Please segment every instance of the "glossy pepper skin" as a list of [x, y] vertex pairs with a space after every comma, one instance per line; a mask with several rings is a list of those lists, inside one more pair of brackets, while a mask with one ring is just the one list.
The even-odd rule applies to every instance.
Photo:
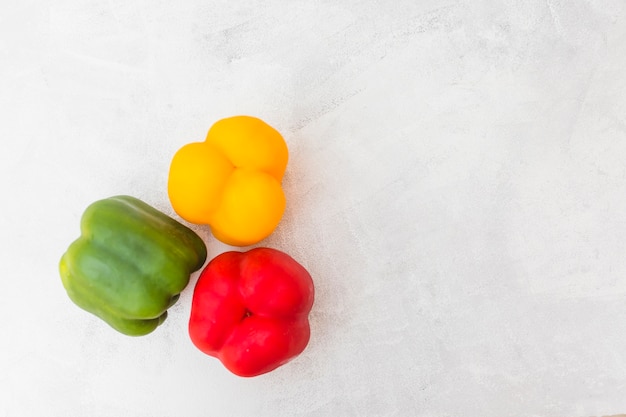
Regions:
[[175, 153], [170, 166], [168, 182], [168, 194], [173, 208], [183, 219], [196, 224], [209, 224], [216, 238], [229, 245], [244, 246], [256, 243], [268, 236], [277, 226], [284, 212], [286, 202], [281, 183], [288, 162], [288, 151], [285, 141], [279, 132], [258, 118], [247, 116], [236, 116], [217, 121], [210, 129], [204, 142], [189, 143]]
[[127, 196], [117, 196], [95, 202], [86, 209], [81, 219], [81, 236], [71, 244], [62, 257], [59, 266], [62, 282], [71, 300], [81, 308], [97, 316], [121, 333], [133, 336], [149, 334], [167, 318], [167, 309], [177, 301], [180, 293], [189, 282], [190, 274], [204, 264], [207, 254], [205, 244], [195, 232], [140, 200]]
[[228, 370], [239, 376], [250, 377], [269, 372], [293, 359], [305, 349], [310, 337], [308, 316], [314, 301], [314, 286], [310, 275], [305, 268], [285, 253], [270, 248], [256, 248], [246, 252], [226, 252], [213, 259], [202, 272], [194, 290], [189, 327], [190, 339], [201, 351], [220, 360]]

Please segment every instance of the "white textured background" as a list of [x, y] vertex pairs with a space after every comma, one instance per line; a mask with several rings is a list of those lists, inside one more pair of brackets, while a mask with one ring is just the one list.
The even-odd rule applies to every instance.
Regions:
[[[0, 293], [0, 416], [138, 417], [199, 416], [585, 416], [626, 412], [626, 3], [622, 0], [511, 0], [245, 1], [2, 1], [0, 7]], [[287, 251], [311, 271], [317, 287], [310, 345], [298, 359], [270, 374], [252, 379], [239, 379], [193, 347], [185, 333], [195, 275], [165, 324], [147, 338], [126, 338], [70, 303], [57, 274], [57, 260], [77, 234], [80, 214], [91, 201], [117, 194], [132, 194], [173, 216], [166, 193], [167, 170], [173, 153], [186, 142], [202, 140], [213, 121], [238, 113], [261, 117], [284, 133], [292, 155], [284, 183], [289, 207], [278, 231], [262, 244]], [[196, 226], [208, 244], [211, 257], [227, 249]]]

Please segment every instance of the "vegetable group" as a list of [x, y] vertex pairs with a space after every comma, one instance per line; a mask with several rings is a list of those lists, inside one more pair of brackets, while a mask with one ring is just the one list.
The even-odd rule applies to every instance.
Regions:
[[192, 223], [209, 224], [215, 237], [229, 245], [244, 246], [256, 243], [271, 234], [278, 224], [285, 209], [285, 198], [281, 185], [288, 158], [287, 146], [280, 133], [260, 119], [248, 116], [235, 116], [218, 121], [210, 129], [204, 142], [196, 142], [185, 145], [174, 156], [169, 170], [168, 193], [173, 209], [184, 219]]
[[309, 341], [310, 333], [308, 318], [314, 299], [314, 289], [311, 277], [303, 267], [288, 255], [277, 250], [266, 248], [258, 248], [245, 252], [226, 252], [213, 259], [202, 272], [194, 291], [189, 328], [190, 339], [202, 351], [209, 355], [219, 358], [226, 368], [237, 375], [249, 377], [266, 373], [284, 364], [302, 352]]
[[151, 332], [167, 318], [167, 309], [178, 300], [180, 292], [187, 286], [191, 273], [203, 265], [207, 256], [205, 244], [193, 231], [138, 199], [127, 196], [117, 196], [95, 202], [86, 209], [81, 220], [81, 236], [71, 244], [61, 259], [59, 268], [63, 284], [69, 296], [75, 304], [99, 317], [121, 333], [134, 336], [144, 335]]
[[[59, 267], [62, 282], [71, 300], [81, 308], [97, 316], [124, 335], [138, 336], [150, 333], [167, 318], [167, 309], [176, 303], [182, 290], [187, 286], [191, 273], [200, 269], [207, 259], [207, 249], [203, 241], [194, 231], [138, 199], [128, 196], [117, 196], [94, 202], [86, 209], [81, 219], [81, 234], [62, 256]], [[308, 316], [314, 301], [314, 283], [306, 269], [287, 254], [271, 248], [256, 248], [246, 252], [226, 252], [212, 259], [200, 275], [194, 290], [188, 330], [192, 342], [204, 353], [216, 357], [234, 374], [249, 377], [267, 373], [290, 361], [304, 350], [310, 338]], [[209, 225], [216, 238], [229, 245], [244, 246], [255, 244], [271, 234], [277, 226], [284, 212], [286, 201], [281, 185], [288, 158], [287, 146], [280, 133], [257, 117], [237, 116], [218, 121], [210, 129], [205, 141], [185, 145], [173, 156], [168, 177], [168, 193], [172, 206], [178, 215], [189, 222]]]

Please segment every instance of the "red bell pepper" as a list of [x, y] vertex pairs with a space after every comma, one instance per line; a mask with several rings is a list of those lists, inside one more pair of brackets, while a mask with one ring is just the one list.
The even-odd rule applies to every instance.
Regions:
[[314, 301], [314, 288], [312, 278], [305, 268], [288, 255], [280, 251], [268, 248], [257, 248], [246, 252], [226, 252], [213, 259], [201, 273], [194, 290], [189, 327], [190, 337], [195, 346], [208, 355], [218, 358], [228, 370], [239, 376], [250, 377], [269, 372], [290, 361], [304, 350], [310, 338], [308, 316]]

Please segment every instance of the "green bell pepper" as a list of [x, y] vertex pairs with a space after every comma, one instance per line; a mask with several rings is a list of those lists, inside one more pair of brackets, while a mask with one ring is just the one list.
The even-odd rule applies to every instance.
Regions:
[[181, 291], [187, 286], [191, 273], [197, 270], [204, 264], [207, 254], [206, 246], [200, 237], [192, 230], [138, 199], [128, 196], [117, 196], [95, 202], [86, 209], [81, 219], [81, 236], [71, 244], [62, 257], [59, 266], [62, 282], [71, 300], [81, 308], [97, 316], [121, 333], [133, 336], [149, 334], [166, 319], [168, 308], [175, 304]]

